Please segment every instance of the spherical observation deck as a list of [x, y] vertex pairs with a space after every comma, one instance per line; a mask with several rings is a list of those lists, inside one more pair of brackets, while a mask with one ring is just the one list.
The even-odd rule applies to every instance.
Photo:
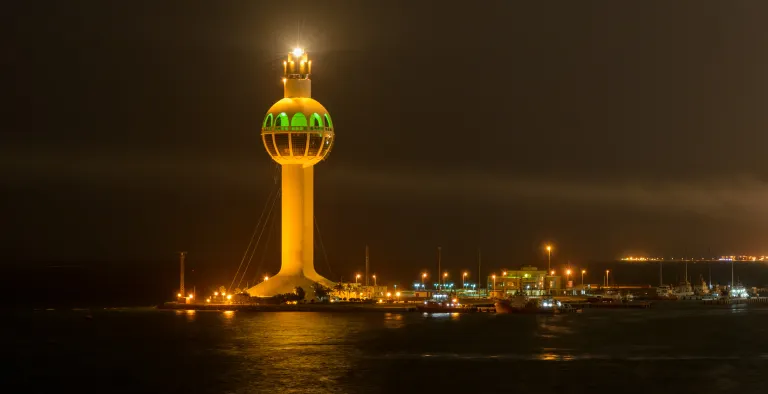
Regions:
[[262, 125], [262, 137], [265, 148], [272, 158], [281, 165], [290, 164], [301, 164], [306, 167], [314, 165], [327, 157], [333, 145], [334, 135], [333, 124], [329, 113], [321, 104], [312, 98], [298, 97], [294, 98], [284, 98], [275, 103], [267, 112]]

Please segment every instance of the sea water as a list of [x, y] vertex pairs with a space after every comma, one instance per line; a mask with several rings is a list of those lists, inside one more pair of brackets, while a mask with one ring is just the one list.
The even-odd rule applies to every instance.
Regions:
[[751, 305], [705, 307], [697, 304], [667, 303], [648, 310], [587, 310], [583, 313], [550, 316], [534, 315], [383, 313], [326, 313], [292, 312], [269, 313], [162, 311], [150, 308], [29, 310], [5, 311], [2, 334], [5, 360], [3, 384], [14, 392], [203, 393], [269, 393], [512, 392], [573, 393], [617, 391], [623, 393], [674, 392], [684, 393], [763, 392], [768, 385], [768, 308]]

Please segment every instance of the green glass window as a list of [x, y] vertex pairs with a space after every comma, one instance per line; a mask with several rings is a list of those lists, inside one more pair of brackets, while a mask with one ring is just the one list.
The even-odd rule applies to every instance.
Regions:
[[286, 127], [290, 126], [289, 120], [287, 114], [283, 112], [276, 116], [275, 121], [275, 126], [280, 127]]
[[310, 127], [323, 127], [323, 121], [319, 114], [315, 113], [313, 113], [310, 119]]
[[263, 127], [266, 128], [272, 127], [273, 123], [273, 117], [271, 113], [265, 117], [263, 124]]
[[295, 114], [294, 114], [291, 120], [291, 126], [296, 127], [307, 127], [307, 120], [303, 113], [297, 113]]
[[324, 115], [326, 127], [334, 128], [333, 127], [333, 126], [330, 116], [327, 114]]

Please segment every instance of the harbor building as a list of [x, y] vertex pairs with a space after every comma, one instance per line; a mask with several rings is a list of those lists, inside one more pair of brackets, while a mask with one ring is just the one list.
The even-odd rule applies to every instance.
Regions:
[[314, 187], [314, 166], [328, 156], [335, 138], [333, 123], [329, 113], [324, 106], [311, 97], [311, 79], [312, 63], [304, 49], [295, 48], [283, 62], [283, 98], [275, 103], [267, 112], [262, 122], [261, 132], [262, 142], [267, 152], [281, 167], [281, 267], [278, 274], [246, 290], [250, 296], [266, 297], [293, 292], [295, 287], [303, 287], [309, 300], [315, 298], [313, 288], [314, 282], [330, 288], [335, 284], [316, 272], [314, 265]]
[[487, 277], [488, 288], [490, 289], [489, 296], [496, 297], [502, 297], [521, 294], [519, 295], [539, 296], [549, 294], [555, 291], [562, 289], [562, 277], [553, 274], [544, 270], [540, 270], [536, 267], [530, 266], [524, 266], [517, 270], [503, 269], [498, 273]]

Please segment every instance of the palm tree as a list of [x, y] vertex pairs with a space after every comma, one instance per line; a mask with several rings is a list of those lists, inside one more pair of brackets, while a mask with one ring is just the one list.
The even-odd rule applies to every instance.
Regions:
[[334, 286], [334, 290], [338, 293], [338, 295], [341, 299], [341, 294], [344, 289], [344, 285], [340, 282], [339, 282]]

